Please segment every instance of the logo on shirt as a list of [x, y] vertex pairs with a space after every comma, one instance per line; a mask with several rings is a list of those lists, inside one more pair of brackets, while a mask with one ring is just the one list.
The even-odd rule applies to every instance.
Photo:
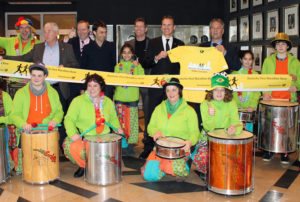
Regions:
[[207, 64], [203, 63], [197, 64], [193, 64], [195, 63], [190, 62], [188, 66], [188, 69], [192, 70], [203, 71], [211, 71], [211, 65], [209, 61], [208, 60]]

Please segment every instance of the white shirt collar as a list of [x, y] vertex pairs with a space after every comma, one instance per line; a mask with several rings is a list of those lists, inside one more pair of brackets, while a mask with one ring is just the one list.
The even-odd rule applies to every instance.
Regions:
[[[162, 34], [162, 39], [164, 50], [166, 50], [166, 40], [167, 38], [163, 35]], [[173, 40], [173, 36], [171, 38], [170, 36], [168, 43], [171, 50], [172, 48]]]

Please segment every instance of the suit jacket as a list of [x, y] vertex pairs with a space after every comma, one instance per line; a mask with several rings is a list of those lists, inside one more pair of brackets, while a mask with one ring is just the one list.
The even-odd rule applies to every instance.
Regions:
[[[45, 42], [43, 43], [34, 45], [33, 49], [31, 51], [24, 55], [20, 56], [6, 56], [3, 58], [8, 59], [36, 63], [43, 62], [43, 58], [45, 47]], [[60, 42], [59, 43], [59, 64], [64, 66], [65, 67], [74, 67], [74, 68], [78, 67], [78, 64], [76, 59], [74, 55], [73, 49], [71, 45]], [[65, 83], [59, 83], [60, 90], [62, 91], [62, 96], [66, 99], [69, 97], [70, 93], [69, 87], [68, 83], [63, 82]]]
[[[68, 44], [71, 44], [73, 48], [74, 54], [80, 66], [81, 57], [80, 46], [80, 41], [79, 37], [75, 37], [73, 38], [72, 38], [68, 40]], [[91, 43], [91, 38], [90, 41]]]
[[[33, 49], [31, 51], [24, 55], [20, 56], [6, 56], [3, 58], [8, 59], [9, 59], [21, 61], [30, 62], [36, 63], [43, 62], [43, 58], [45, 47], [45, 42], [43, 43], [34, 45]], [[66, 43], [59, 42], [59, 56], [60, 56], [59, 60], [59, 64], [64, 66], [65, 67], [73, 67], [75, 68], [79, 66], [74, 54], [72, 47], [70, 44], [64, 44]]]
[[[226, 50], [226, 52], [225, 59], [230, 70], [225, 72], [230, 73], [232, 71], [238, 71], [240, 69], [241, 65], [241, 63], [239, 59], [238, 53], [238, 49], [230, 44], [223, 41], [222, 40], [222, 44]], [[200, 47], [209, 47], [211, 46], [211, 42], [207, 42], [200, 44]]]
[[[162, 51], [164, 51], [163, 43], [162, 41], [162, 37], [156, 37], [158, 38], [151, 39], [149, 43], [149, 47], [146, 58], [151, 69], [151, 75], [173, 74], [179, 74], [180, 72], [180, 64], [178, 63], [171, 63], [169, 57], [161, 59], [160, 59], [156, 64], [154, 60], [156, 55], [157, 55]], [[172, 49], [185, 44], [182, 41], [173, 37], [173, 43], [171, 49]]]

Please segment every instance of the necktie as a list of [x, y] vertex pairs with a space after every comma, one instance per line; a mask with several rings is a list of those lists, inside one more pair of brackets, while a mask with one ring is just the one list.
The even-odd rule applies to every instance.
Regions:
[[169, 51], [170, 49], [169, 43], [168, 43], [170, 39], [166, 39], [166, 51]]
[[84, 46], [85, 45], [83, 39], [81, 42], [80, 54], [82, 55], [83, 48]]
[[216, 47], [218, 44], [217, 43], [213, 43], [213, 47]]

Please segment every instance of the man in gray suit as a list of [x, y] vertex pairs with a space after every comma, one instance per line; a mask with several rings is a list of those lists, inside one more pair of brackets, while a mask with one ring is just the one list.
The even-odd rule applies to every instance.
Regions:
[[[24, 55], [20, 56], [4, 56], [4, 59], [8, 59], [28, 62], [39, 63], [43, 63], [46, 65], [62, 67], [78, 67], [78, 64], [74, 54], [72, 46], [70, 44], [66, 44], [58, 41], [57, 38], [59, 34], [59, 29], [56, 23], [52, 22], [49, 22], [44, 25], [44, 36], [45, 42], [40, 44], [36, 44], [31, 51]], [[68, 83], [59, 82], [55, 82], [51, 81], [51, 85], [56, 89], [59, 95], [61, 103], [63, 107], [65, 113], [67, 109], [66, 101], [70, 94]], [[59, 132], [61, 137], [60, 140], [60, 145], [61, 145], [66, 136], [65, 131], [63, 127], [61, 127]], [[0, 58], [1, 61], [1, 55]]]

